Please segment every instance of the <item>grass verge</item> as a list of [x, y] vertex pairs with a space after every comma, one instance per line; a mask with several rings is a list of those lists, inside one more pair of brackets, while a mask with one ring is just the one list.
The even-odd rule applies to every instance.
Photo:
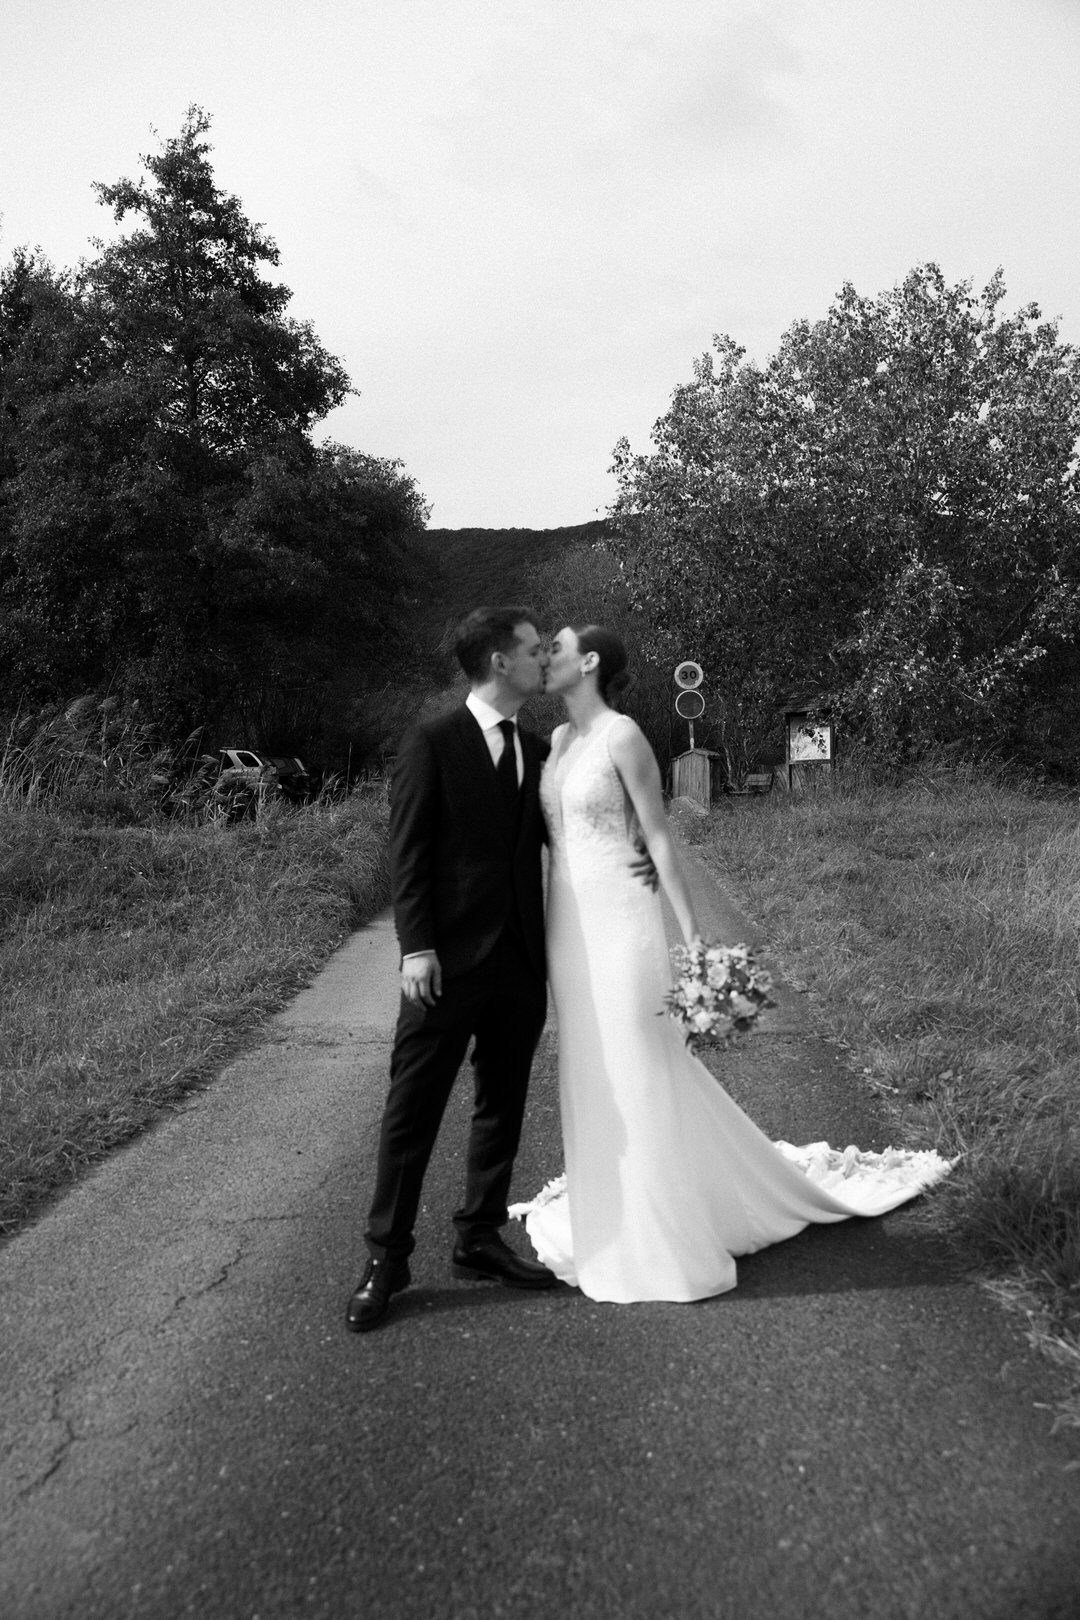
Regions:
[[702, 830], [702, 852], [765, 929], [786, 976], [808, 992], [818, 1023], [848, 1046], [854, 1065], [891, 1108], [896, 1130], [909, 1145], [934, 1145], [963, 1163], [929, 1205], [937, 1221], [981, 1270], [1010, 1282], [1002, 1290], [1024, 1308], [1033, 1336], [1071, 1368], [1077, 1387], [1060, 1420], [1080, 1424], [1080, 821], [1075, 801], [1031, 793], [989, 777], [927, 771], [895, 788], [836, 783], [831, 790], [723, 801]]
[[253, 824], [98, 826], [60, 812], [16, 803], [0, 805], [0, 1230], [7, 1233], [82, 1168], [134, 1132], [232, 1051], [316, 969], [347, 933], [387, 903], [386, 796], [378, 791], [297, 811], [271, 805]]

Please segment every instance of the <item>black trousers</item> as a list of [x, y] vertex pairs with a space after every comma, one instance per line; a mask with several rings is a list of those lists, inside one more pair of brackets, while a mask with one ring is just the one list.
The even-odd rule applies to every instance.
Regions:
[[452, 1087], [471, 1038], [475, 1038], [473, 1061], [475, 1097], [469, 1138], [464, 1202], [452, 1219], [464, 1240], [504, 1226], [513, 1165], [519, 1142], [531, 1064], [546, 1015], [546, 986], [515, 936], [508, 931], [479, 965], [445, 984], [433, 1009], [402, 999], [390, 1068], [390, 1087], [382, 1121], [375, 1187], [365, 1239], [374, 1258], [405, 1259], [415, 1247], [413, 1233], [424, 1176]]

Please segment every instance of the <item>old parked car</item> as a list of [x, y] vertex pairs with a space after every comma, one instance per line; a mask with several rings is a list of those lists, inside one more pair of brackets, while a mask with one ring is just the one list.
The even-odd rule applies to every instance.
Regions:
[[232, 819], [239, 819], [248, 814], [254, 814], [259, 804], [282, 797], [297, 804], [310, 797], [310, 775], [298, 757], [271, 756], [246, 749], [220, 749], [219, 754], [219, 773], [212, 792], [212, 801]]

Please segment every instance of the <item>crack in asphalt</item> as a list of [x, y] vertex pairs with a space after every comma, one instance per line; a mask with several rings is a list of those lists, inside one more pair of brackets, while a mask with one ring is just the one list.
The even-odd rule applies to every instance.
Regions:
[[[100, 1339], [88, 1354], [85, 1348], [78, 1367], [70, 1367], [53, 1382], [47, 1425], [61, 1425], [64, 1434], [56, 1443], [47, 1461], [30, 1480], [16, 1490], [15, 1499], [24, 1501], [43, 1488], [60, 1470], [76, 1445], [120, 1438], [138, 1427], [141, 1420], [138, 1412], [118, 1423], [79, 1429], [64, 1409], [77, 1383], [90, 1385], [95, 1377], [112, 1385], [109, 1369], [110, 1353], [120, 1342], [130, 1340], [133, 1332], [148, 1339], [159, 1337], [187, 1306], [195, 1303], [225, 1284], [245, 1256], [245, 1246], [241, 1244], [211, 1279], [176, 1296], [155, 1322], [135, 1331], [128, 1325]], [[5, 1454], [10, 1455], [16, 1448], [12, 1445]], [[203, 1225], [223, 1224], [207, 1222]]]
[[[63, 1411], [64, 1387], [74, 1376], [73, 1371], [66, 1379], [60, 1380], [52, 1387], [49, 1413], [46, 1421], [48, 1425], [60, 1425], [64, 1434], [55, 1444], [50, 1458], [37, 1474], [24, 1485], [17, 1487], [13, 1494], [16, 1501], [24, 1501], [45, 1485], [60, 1469], [77, 1437], [73, 1424]], [[13, 1453], [17, 1447], [13, 1444], [5, 1451], [5, 1458]]]
[[18, 1501], [25, 1501], [41, 1490], [60, 1469], [78, 1438], [69, 1421], [63, 1419], [65, 1432], [63, 1439], [58, 1443], [50, 1461], [37, 1476], [16, 1490], [14, 1498]]
[[215, 1290], [228, 1280], [232, 1272], [244, 1257], [244, 1248], [242, 1244], [231, 1259], [222, 1264], [218, 1274], [208, 1282], [190, 1292], [181, 1294], [176, 1297], [172, 1306], [158, 1325], [157, 1331], [170, 1322], [185, 1304], [197, 1301]]

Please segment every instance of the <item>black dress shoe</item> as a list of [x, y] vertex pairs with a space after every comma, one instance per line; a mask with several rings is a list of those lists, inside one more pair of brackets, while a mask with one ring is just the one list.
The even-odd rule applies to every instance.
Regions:
[[552, 1288], [557, 1281], [556, 1275], [540, 1263], [519, 1257], [497, 1234], [492, 1233], [470, 1241], [459, 1241], [453, 1250], [452, 1262], [455, 1275], [465, 1278], [481, 1278], [497, 1280], [516, 1287], [532, 1289]]
[[411, 1280], [408, 1264], [403, 1261], [380, 1260], [372, 1259], [368, 1262], [360, 1282], [348, 1303], [346, 1324], [349, 1330], [356, 1332], [368, 1331], [378, 1326], [388, 1310], [391, 1296], [407, 1287]]

